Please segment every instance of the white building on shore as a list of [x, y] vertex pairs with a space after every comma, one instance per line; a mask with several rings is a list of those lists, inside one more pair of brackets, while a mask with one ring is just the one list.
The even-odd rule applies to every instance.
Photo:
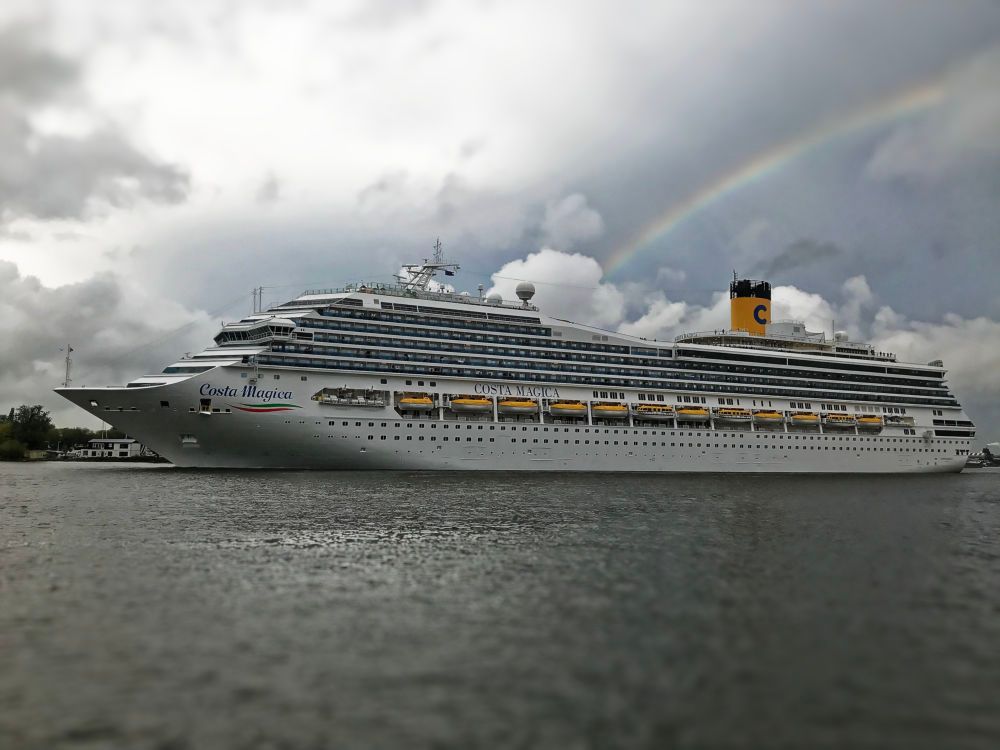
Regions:
[[114, 439], [98, 438], [89, 440], [87, 447], [82, 450], [82, 457], [87, 458], [133, 458], [142, 455], [144, 451], [142, 444], [131, 438], [118, 438]]

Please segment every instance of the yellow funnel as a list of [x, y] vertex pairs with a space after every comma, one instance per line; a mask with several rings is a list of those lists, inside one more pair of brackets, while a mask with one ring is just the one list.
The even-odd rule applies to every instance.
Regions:
[[746, 331], [753, 335], [764, 335], [766, 324], [771, 323], [771, 288], [769, 282], [745, 280], [734, 280], [730, 286], [731, 308], [731, 329], [739, 331]]

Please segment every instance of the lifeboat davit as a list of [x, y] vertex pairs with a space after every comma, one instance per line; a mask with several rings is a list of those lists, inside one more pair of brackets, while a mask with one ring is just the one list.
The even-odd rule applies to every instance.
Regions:
[[701, 422], [708, 421], [709, 417], [709, 411], [706, 407], [696, 406], [692, 407], [684, 406], [676, 409], [676, 417], [679, 422]]
[[753, 421], [755, 424], [766, 425], [773, 425], [783, 423], [784, 419], [783, 415], [779, 412], [772, 410], [761, 410], [753, 412]]
[[515, 415], [526, 414], [534, 414], [538, 412], [539, 406], [537, 401], [530, 399], [522, 399], [509, 398], [498, 401], [498, 412], [501, 414]]
[[592, 413], [595, 418], [610, 419], [625, 419], [628, 415], [628, 407], [620, 403], [599, 403], [592, 405], [591, 409]]
[[724, 407], [719, 409], [715, 412], [714, 417], [717, 422], [736, 423], [749, 423], [753, 417], [749, 409]]
[[587, 413], [587, 406], [583, 403], [579, 401], [554, 401], [549, 404], [548, 410], [551, 415], [557, 417], [585, 417]]
[[865, 415], [857, 418], [857, 428], [872, 431], [880, 431], [883, 426], [883, 421], [881, 417], [872, 415]]
[[434, 409], [434, 403], [432, 398], [426, 394], [406, 394], [399, 399], [397, 407], [400, 411], [412, 411], [419, 412], [430, 411]]
[[673, 421], [674, 417], [674, 411], [672, 406], [649, 404], [638, 404], [633, 407], [633, 417], [640, 419], [654, 421]]
[[823, 424], [828, 427], [843, 428], [852, 428], [856, 426], [857, 421], [854, 416], [843, 414], [827, 414], [823, 419]]
[[451, 398], [449, 404], [449, 408], [452, 412], [461, 413], [492, 413], [493, 408], [493, 404], [492, 400], [484, 396], [472, 395], [459, 395]]

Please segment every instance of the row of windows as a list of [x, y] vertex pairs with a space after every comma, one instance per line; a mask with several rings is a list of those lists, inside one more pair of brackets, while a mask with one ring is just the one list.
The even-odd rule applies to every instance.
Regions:
[[[279, 352], [309, 354], [321, 356], [344, 356], [368, 359], [394, 360], [416, 362], [433, 358], [438, 363], [479, 366], [501, 369], [527, 369], [551, 372], [575, 372], [632, 376], [643, 376], [671, 380], [697, 380], [726, 383], [740, 383], [783, 386], [814, 387], [812, 374], [803, 372], [793, 373], [810, 378], [806, 380], [795, 380], [790, 378], [756, 377], [747, 377], [710, 373], [677, 372], [672, 369], [647, 370], [635, 368], [608, 367], [501, 359], [483, 358], [467, 356], [438, 356], [422, 352], [414, 353], [385, 350], [366, 350], [328, 346], [316, 347], [307, 345], [275, 343], [271, 351]], [[947, 395], [947, 390], [939, 386], [932, 389], [892, 387], [893, 393], [927, 396]], [[868, 386], [837, 382], [827, 384], [839, 390], [857, 392], [875, 390]], [[782, 372], [781, 375], [794, 374]]]
[[[365, 327], [381, 334], [392, 332], [406, 337], [400, 338], [324, 333], [311, 334], [316, 344], [339, 343], [354, 346], [372, 346], [378, 352], [386, 347], [405, 350], [422, 350], [451, 351], [466, 354], [485, 354], [517, 357], [521, 359], [557, 360], [653, 367], [662, 370], [674, 370], [678, 369], [720, 371], [758, 376], [762, 375], [885, 384], [937, 389], [943, 388], [940, 377], [926, 383], [918, 380], [851, 373], [819, 371], [815, 368], [827, 368], [831, 366], [792, 359], [793, 364], [805, 366], [807, 371], [786, 369], [787, 359], [774, 359], [779, 368], [696, 361], [691, 362], [677, 361], [669, 365], [660, 359], [645, 359], [632, 356], [589, 355], [576, 352], [552, 351], [553, 347], [567, 346], [574, 343], [537, 340], [502, 342], [509, 345], [534, 345], [548, 350], [502, 348], [485, 345], [421, 341], [419, 337], [450, 338], [437, 331], [431, 330], [420, 332], [386, 326], [371, 325]], [[634, 346], [633, 353], [648, 351]], [[623, 350], [628, 355], [628, 347], [616, 347]], [[307, 348], [297, 350], [312, 354]], [[368, 350], [368, 356], [374, 356], [373, 350]], [[299, 322], [306, 324], [311, 322], [307, 319]]]
[[[310, 359], [299, 357], [285, 357], [263, 354], [258, 356], [257, 361], [263, 365], [275, 365], [400, 374], [451, 376], [474, 379], [536, 382], [555, 386], [573, 384], [643, 388], [668, 388], [675, 390], [718, 391], [720, 387], [691, 383], [664, 383], [640, 379], [600, 378], [563, 374], [558, 379], [548, 375], [520, 372], [504, 373], [501, 379], [495, 369], [482, 370], [469, 368], [441, 367], [416, 363], [397, 364], [381, 363], [375, 361], [357, 362], [349, 360]], [[901, 403], [916, 405], [937, 405], [958, 407], [958, 402], [953, 398], [932, 399], [881, 394], [851, 394], [849, 398], [859, 401]], [[844, 394], [805, 392], [784, 388], [766, 388], [726, 385], [725, 390], [736, 393], [792, 397], [815, 397], [844, 398]]]
[[[386, 320], [390, 322], [437, 326], [442, 325], [453, 328], [523, 334], [551, 336], [551, 329], [544, 327], [515, 325], [506, 323], [453, 319], [440, 319], [423, 315], [407, 314], [362, 310], [328, 308], [320, 311], [320, 314], [326, 317], [337, 317], [374, 320]], [[309, 323], [315, 322], [307, 319]], [[305, 324], [306, 320], [299, 323]]]
[[[907, 449], [892, 447], [830, 446], [810, 445], [736, 444], [704, 443], [705, 448], [732, 448], [760, 450], [821, 450], [846, 451], [858, 453], [863, 451], [872, 452], [949, 453], [946, 449], [925, 448]], [[603, 445], [641, 446], [650, 447], [668, 447], [667, 442], [604, 440]], [[530, 444], [560, 444], [559, 440], [531, 438]], [[572, 444], [597, 445], [603, 444], [601, 440], [575, 439]], [[686, 447], [702, 448], [702, 443], [687, 442]], [[670, 442], [669, 447], [685, 447], [684, 442]], [[520, 443], [525, 444], [530, 443], [528, 438], [521, 438]], [[414, 435], [406, 435], [404, 440], [414, 440]], [[436, 436], [429, 436], [429, 442], [436, 442]], [[426, 439], [422, 434], [415, 437], [419, 441]], [[393, 440], [401, 440], [403, 436], [393, 435]], [[449, 437], [444, 435], [441, 442], [449, 442]], [[380, 435], [380, 440], [388, 440], [388, 435]], [[454, 437], [453, 442], [461, 442], [462, 437]], [[569, 445], [571, 440], [563, 439], [562, 444]], [[374, 440], [376, 435], [367, 435], [368, 440]], [[466, 437], [465, 442], [473, 442], [473, 437]], [[494, 443], [496, 438], [489, 437], [487, 442]], [[516, 444], [519, 438], [511, 438], [511, 443]], [[954, 455], [965, 455], [960, 451], [956, 450]], [[481, 444], [485, 440], [481, 437], [476, 440]]]
[[[655, 387], [701, 390], [720, 390], [720, 388], [700, 387], [676, 381], [681, 379], [706, 381], [725, 385], [725, 390], [743, 393], [769, 393], [796, 396], [830, 396], [843, 399], [951, 405], [955, 400], [939, 400], [927, 401], [920, 398], [902, 398], [898, 396], [949, 396], [946, 391], [940, 394], [919, 389], [893, 388], [893, 396], [876, 394], [871, 397], [858, 395], [873, 390], [867, 386], [841, 383], [834, 384], [837, 390], [850, 392], [842, 394], [789, 391], [789, 387], [815, 389], [819, 384], [812, 380], [757, 378], [695, 373], [672, 373], [669, 380], [656, 371], [552, 364], [539, 365], [534, 363], [464, 357], [440, 357], [435, 364], [411, 360], [412, 355], [393, 352], [380, 352], [378, 359], [398, 359], [407, 363], [406, 366], [383, 364], [359, 355], [358, 351], [340, 349], [336, 354], [367, 360], [363, 365], [350, 364], [347, 368], [373, 371], [428, 372], [435, 374], [452, 374], [494, 379], [500, 374], [503, 379], [515, 379], [625, 385], [644, 387], [649, 381], [620, 380], [613, 378], [582, 378], [564, 373], [591, 373], [601, 375], [621, 375], [656, 378]], [[260, 355], [259, 362], [274, 361], [295, 366], [344, 368], [332, 361], [315, 358], [283, 358]], [[275, 344], [273, 350], [277, 353], [297, 353], [308, 348], [292, 344]], [[540, 377], [518, 372], [509, 372], [513, 369], [541, 370], [552, 374]], [[735, 383], [772, 387], [741, 388], [731, 384]], [[460, 365], [453, 368], [439, 366], [439, 364]], [[486, 369], [468, 369], [477, 365]]]
[[678, 351], [678, 356], [701, 358], [733, 360], [762, 362], [770, 365], [781, 364], [810, 367], [834, 367], [838, 369], [884, 374], [894, 374], [914, 376], [936, 379], [943, 377], [940, 371], [914, 369], [842, 362], [832, 363], [817, 363], [807, 360], [801, 360], [769, 355], [744, 354], [724, 352], [706, 351], [690, 349], [682, 349]]
[[[750, 439], [746, 432], [713, 432], [690, 430], [630, 428], [574, 427], [504, 424], [478, 424], [407, 420], [405, 421], [383, 422], [367, 421], [367, 427], [391, 427], [395, 429], [437, 429], [461, 431], [493, 431], [597, 434], [632, 436], [688, 437], [726, 439]], [[849, 443], [900, 444], [927, 444], [924, 440], [916, 438], [879, 437], [831, 435], [802, 435], [778, 433], [758, 433], [755, 438], [760, 441], [786, 441]], [[958, 445], [967, 444], [969, 440], [937, 440], [940, 445]], [[344, 427], [351, 426], [351, 420], [344, 420], [339, 423]], [[364, 421], [353, 421], [355, 427], [366, 426]], [[328, 426], [337, 426], [337, 420], [328, 420]], [[306, 420], [300, 420], [298, 424], [306, 424]], [[292, 424], [291, 420], [285, 420], [285, 424]], [[322, 421], [316, 421], [315, 425], [321, 425]]]

